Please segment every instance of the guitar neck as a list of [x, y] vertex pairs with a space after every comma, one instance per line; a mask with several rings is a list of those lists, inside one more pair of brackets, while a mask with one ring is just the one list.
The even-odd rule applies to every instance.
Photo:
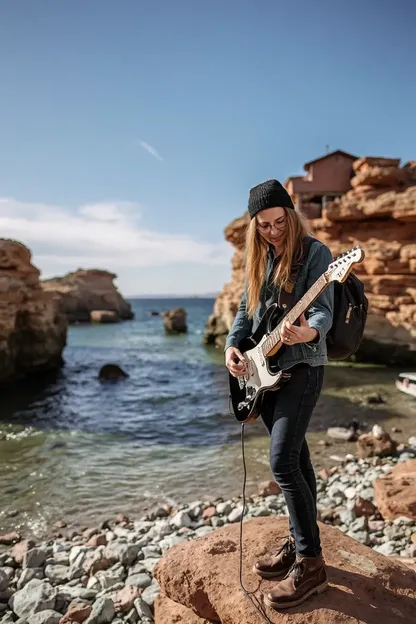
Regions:
[[319, 296], [322, 293], [329, 283], [326, 279], [325, 274], [320, 276], [320, 277], [296, 304], [284, 317], [270, 334], [262, 346], [264, 356], [268, 356], [274, 349], [281, 340], [281, 332], [284, 325], [287, 321], [292, 324], [304, 313]]

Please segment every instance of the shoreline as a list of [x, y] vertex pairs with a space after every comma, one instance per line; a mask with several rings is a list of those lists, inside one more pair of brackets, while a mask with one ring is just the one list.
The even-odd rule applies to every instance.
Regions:
[[[33, 533], [41, 537], [46, 518], [48, 531], [55, 520], [70, 520], [73, 507], [77, 526], [89, 525], [102, 516], [101, 510], [107, 508], [107, 501], [115, 497], [114, 507], [126, 514], [139, 515], [155, 502], [157, 492], [149, 475], [160, 456], [157, 451], [152, 458], [152, 446], [132, 445], [123, 438], [123, 433], [108, 446], [104, 430], [91, 436], [87, 430], [74, 431], [59, 427], [66, 424], [57, 422], [57, 429], [36, 428], [36, 424], [31, 421], [21, 425], [11, 425], [9, 420], [3, 425], [3, 469], [2, 485], [4, 513], [0, 516], [0, 532], [34, 524]], [[392, 383], [396, 370], [377, 369], [376, 377], [372, 368], [339, 367], [328, 367], [327, 384], [315, 410], [307, 437], [315, 470], [330, 468], [334, 462], [333, 457], [355, 452], [355, 443], [328, 439], [327, 428], [333, 424], [346, 425], [355, 419], [362, 425], [362, 431], [369, 431], [375, 423], [383, 425], [401, 445], [414, 434], [413, 416], [414, 399], [398, 391]], [[239, 495], [242, 479], [238, 423], [219, 411], [209, 422], [210, 429], [221, 428], [226, 431], [224, 441], [212, 442], [204, 465], [216, 461], [213, 452], [218, 446], [225, 451], [216, 464], [212, 481], [207, 485], [202, 463], [198, 468], [195, 485], [191, 484], [187, 476], [192, 465], [193, 454], [190, 450], [191, 441], [180, 458], [181, 462], [177, 469], [178, 481], [167, 470], [167, 462], [158, 465], [158, 478], [163, 485], [160, 495], [178, 502], [191, 501], [202, 494], [208, 498], [219, 496], [233, 497]], [[247, 433], [250, 487], [271, 476], [268, 464], [268, 439], [260, 424], [253, 425]], [[174, 456], [175, 445], [169, 443], [165, 449]], [[113, 457], [117, 460], [115, 474], [110, 465]], [[370, 402], [379, 395], [382, 400], [379, 404]], [[178, 438], [178, 447], [187, 440]], [[7, 518], [6, 510], [16, 515]], [[94, 477], [82, 477], [84, 471]], [[47, 475], [57, 475], [52, 482]], [[69, 477], [75, 472], [77, 481]], [[141, 473], [139, 465], [143, 465], [145, 471]], [[57, 485], [60, 481], [63, 491]]]
[[[94, 623], [93, 617], [102, 617], [102, 622], [153, 622], [153, 603], [159, 591], [159, 587], [152, 573], [157, 562], [170, 548], [187, 540], [198, 538], [224, 526], [240, 521], [243, 511], [241, 496], [228, 500], [196, 501], [170, 508], [163, 504], [135, 520], [121, 514], [94, 527], [75, 532], [61, 522], [55, 529], [60, 535], [38, 542], [28, 539], [20, 540], [14, 545], [4, 546], [0, 555], [0, 614], [5, 613], [1, 624], [11, 624], [15, 616], [22, 618], [21, 624], [33, 621], [27, 618], [32, 604], [42, 613], [42, 600], [55, 609], [56, 624], [64, 614], [83, 605], [86, 624]], [[406, 449], [394, 457], [361, 459], [347, 456], [341, 465], [319, 471], [317, 475], [318, 503], [318, 517], [321, 522], [332, 525], [361, 543], [387, 556], [402, 558], [404, 563], [416, 562], [416, 518], [399, 517], [388, 521], [383, 519], [376, 504], [373, 480], [387, 474], [397, 465], [416, 460], [416, 449]], [[259, 516], [288, 516], [283, 496], [274, 482], [262, 484], [262, 492], [247, 497], [244, 521]]]
[[[41, 542], [68, 538], [71, 540], [81, 538], [85, 532], [98, 531], [107, 528], [112, 522], [121, 523], [130, 522], [130, 517], [140, 518], [140, 520], [151, 521], [172, 516], [178, 511], [188, 508], [191, 509], [196, 507], [213, 508], [225, 501], [232, 506], [240, 506], [242, 499], [242, 493], [228, 498], [219, 496], [204, 500], [182, 501], [168, 503], [165, 499], [146, 507], [133, 514], [117, 510], [107, 513], [103, 517], [90, 518], [84, 522], [72, 521], [68, 518], [62, 518], [48, 524], [46, 532], [39, 535], [26, 530], [19, 532], [19, 527], [4, 530], [0, 532], [0, 557], [11, 546], [26, 540]], [[348, 483], [354, 479], [353, 474], [347, 466], [363, 466], [366, 471], [370, 470], [372, 475], [383, 475], [398, 464], [409, 460], [416, 459], [416, 448], [408, 446], [400, 445], [397, 454], [384, 457], [375, 456], [363, 459], [348, 453], [343, 457], [337, 455], [338, 462], [329, 468], [325, 467], [315, 472], [318, 486], [318, 520], [322, 510], [327, 511], [329, 507], [335, 511], [341, 506], [340, 502], [330, 505], [325, 495], [325, 482], [333, 480], [333, 475], [349, 476]], [[246, 500], [253, 504], [260, 504], [263, 499], [269, 496], [276, 496], [275, 490], [280, 489], [274, 481], [268, 480], [246, 489]], [[19, 536], [12, 544], [7, 544], [2, 541], [2, 537], [7, 534], [15, 534]], [[279, 502], [278, 511], [286, 510], [282, 515], [287, 515], [287, 509], [281, 491], [278, 496]], [[13, 511], [6, 514], [11, 517], [16, 515]], [[367, 487], [364, 492], [371, 494], [368, 490], [373, 488]], [[374, 493], [369, 499], [374, 503]], [[224, 525], [215, 523], [215, 528]], [[263, 514], [253, 513], [253, 517]], [[264, 491], [270, 491], [269, 495]], [[324, 513], [324, 519], [328, 515]], [[347, 498], [344, 502], [349, 502]], [[416, 518], [414, 522], [416, 528]]]

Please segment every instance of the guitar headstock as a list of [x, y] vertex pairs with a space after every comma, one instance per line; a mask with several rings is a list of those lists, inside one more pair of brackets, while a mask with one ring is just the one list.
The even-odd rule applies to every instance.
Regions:
[[364, 250], [358, 245], [357, 246], [339, 256], [329, 265], [328, 270], [324, 273], [328, 282], [335, 281], [341, 282], [345, 281], [354, 264], [360, 263], [364, 260], [365, 254]]

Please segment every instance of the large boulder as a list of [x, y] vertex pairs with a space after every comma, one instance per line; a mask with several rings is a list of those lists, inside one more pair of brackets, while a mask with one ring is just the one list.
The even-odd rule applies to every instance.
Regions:
[[398, 517], [404, 516], [416, 520], [416, 460], [409, 460], [400, 463], [388, 473], [379, 478], [374, 481], [374, 488], [376, 504], [381, 514], [385, 520], [392, 520]]
[[210, 624], [208, 620], [200, 618], [195, 612], [190, 609], [171, 600], [161, 592], [155, 600], [155, 620], [156, 624]]
[[177, 333], [187, 333], [187, 316], [186, 311], [182, 308], [177, 308], [166, 312], [163, 312], [161, 316], [162, 316], [166, 333], [176, 334]]
[[[343, 623], [348, 624], [396, 624], [400, 622], [413, 622], [416, 611], [416, 577], [411, 570], [350, 538], [337, 529], [320, 523], [322, 543], [329, 579], [329, 586], [326, 592], [312, 598], [300, 607], [281, 613], [266, 609], [268, 617], [274, 622], [301, 624]], [[263, 624], [264, 620], [241, 590], [239, 580], [239, 524], [233, 524], [212, 532], [204, 537], [175, 546], [161, 559], [154, 572], [164, 594], [209, 621], [231, 624]], [[262, 595], [272, 587], [273, 581], [260, 581], [252, 569], [254, 561], [266, 553], [275, 551], [280, 540], [288, 534], [287, 518], [261, 517], [244, 522], [243, 543], [243, 584], [248, 591], [256, 591], [256, 595], [262, 602]]]
[[39, 279], [40, 272], [31, 262], [31, 254], [30, 249], [15, 241], [0, 238], [0, 384], [41, 372], [58, 369], [63, 364], [62, 353], [66, 344], [67, 326], [66, 317], [59, 311], [59, 299], [51, 292], [46, 292], [42, 289]]
[[124, 320], [132, 319], [134, 315], [130, 305], [122, 296], [114, 283], [116, 275], [105, 270], [93, 269], [88, 270], [80, 269], [62, 277], [58, 277], [43, 281], [42, 285], [45, 292], [53, 292], [60, 300], [61, 309], [67, 317], [70, 323], [79, 322], [91, 322], [91, 311], [105, 311], [115, 313], [119, 319]]

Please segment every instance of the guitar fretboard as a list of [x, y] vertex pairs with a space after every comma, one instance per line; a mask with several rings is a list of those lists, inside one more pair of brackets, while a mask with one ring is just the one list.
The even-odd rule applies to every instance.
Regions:
[[296, 304], [284, 317], [270, 334], [266, 340], [262, 345], [262, 351], [264, 356], [267, 356], [281, 340], [281, 332], [286, 321], [289, 321], [292, 325], [310, 306], [323, 291], [329, 283], [326, 279], [325, 274], [323, 274]]

